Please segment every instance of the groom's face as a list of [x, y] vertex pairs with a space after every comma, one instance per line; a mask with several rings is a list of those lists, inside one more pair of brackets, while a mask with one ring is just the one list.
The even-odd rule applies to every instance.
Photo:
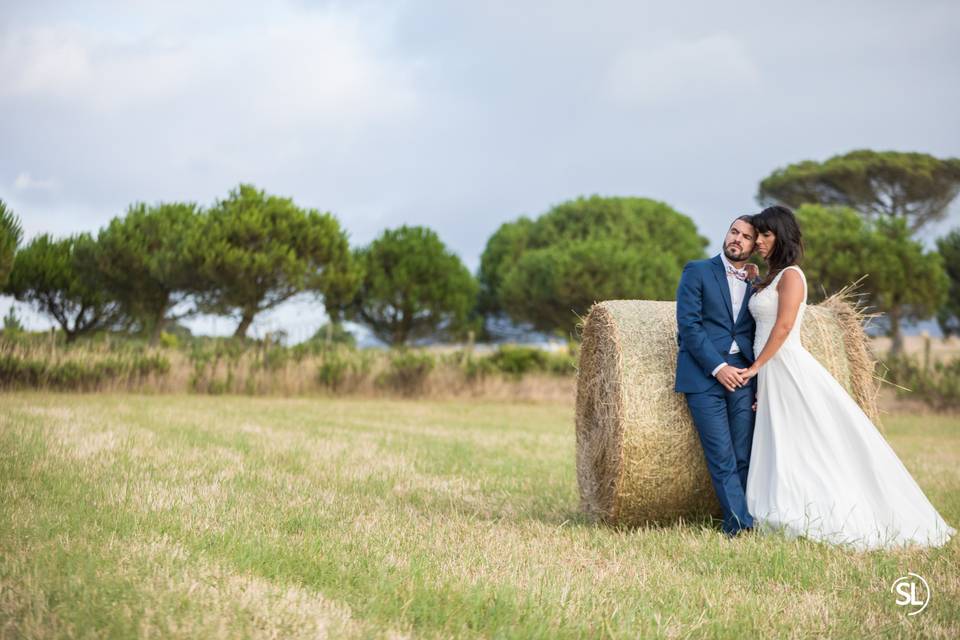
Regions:
[[726, 235], [723, 247], [724, 253], [728, 260], [735, 261], [744, 261], [748, 259], [753, 251], [756, 238], [756, 233], [754, 227], [749, 223], [744, 220], [737, 219], [733, 222]]

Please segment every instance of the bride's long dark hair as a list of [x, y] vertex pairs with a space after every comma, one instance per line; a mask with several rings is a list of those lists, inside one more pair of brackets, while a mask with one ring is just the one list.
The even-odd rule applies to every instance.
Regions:
[[797, 264], [802, 258], [804, 250], [801, 231], [794, 214], [788, 207], [778, 205], [769, 207], [752, 217], [751, 223], [755, 228], [759, 238], [760, 233], [771, 231], [775, 236], [774, 248], [766, 258], [769, 269], [768, 273], [756, 287], [762, 289], [769, 285], [778, 274], [786, 267]]

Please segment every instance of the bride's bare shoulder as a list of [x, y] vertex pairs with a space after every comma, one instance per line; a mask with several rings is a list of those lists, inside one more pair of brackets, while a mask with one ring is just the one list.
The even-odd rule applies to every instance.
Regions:
[[784, 268], [778, 276], [779, 281], [788, 280], [786, 281], [806, 280], [805, 275], [800, 267], [796, 265], [791, 265]]
[[778, 276], [778, 280], [776, 288], [779, 293], [797, 292], [800, 296], [804, 294], [806, 283], [805, 276], [800, 268], [793, 265], [785, 268]]
[[800, 282], [805, 278], [799, 268], [787, 267], [781, 273], [778, 278], [780, 283], [789, 282]]

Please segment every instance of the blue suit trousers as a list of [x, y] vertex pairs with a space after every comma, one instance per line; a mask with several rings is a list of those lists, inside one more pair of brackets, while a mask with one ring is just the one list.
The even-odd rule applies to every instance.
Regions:
[[[723, 515], [722, 531], [732, 535], [744, 528], [753, 528], [753, 518], [748, 512], [745, 493], [754, 426], [754, 412], [752, 408], [755, 396], [755, 378], [748, 384], [730, 393], [718, 381], [705, 391], [685, 394], [689, 408], [703, 448], [709, 472], [721, 506]], [[726, 354], [725, 359], [729, 364], [738, 368], [747, 368], [750, 363], [740, 354]]]

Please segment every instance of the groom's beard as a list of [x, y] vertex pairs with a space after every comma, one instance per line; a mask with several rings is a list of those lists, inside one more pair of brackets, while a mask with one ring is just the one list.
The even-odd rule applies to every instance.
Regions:
[[748, 259], [750, 254], [743, 251], [742, 248], [735, 246], [729, 246], [724, 248], [724, 254], [727, 259], [731, 261], [744, 261]]

